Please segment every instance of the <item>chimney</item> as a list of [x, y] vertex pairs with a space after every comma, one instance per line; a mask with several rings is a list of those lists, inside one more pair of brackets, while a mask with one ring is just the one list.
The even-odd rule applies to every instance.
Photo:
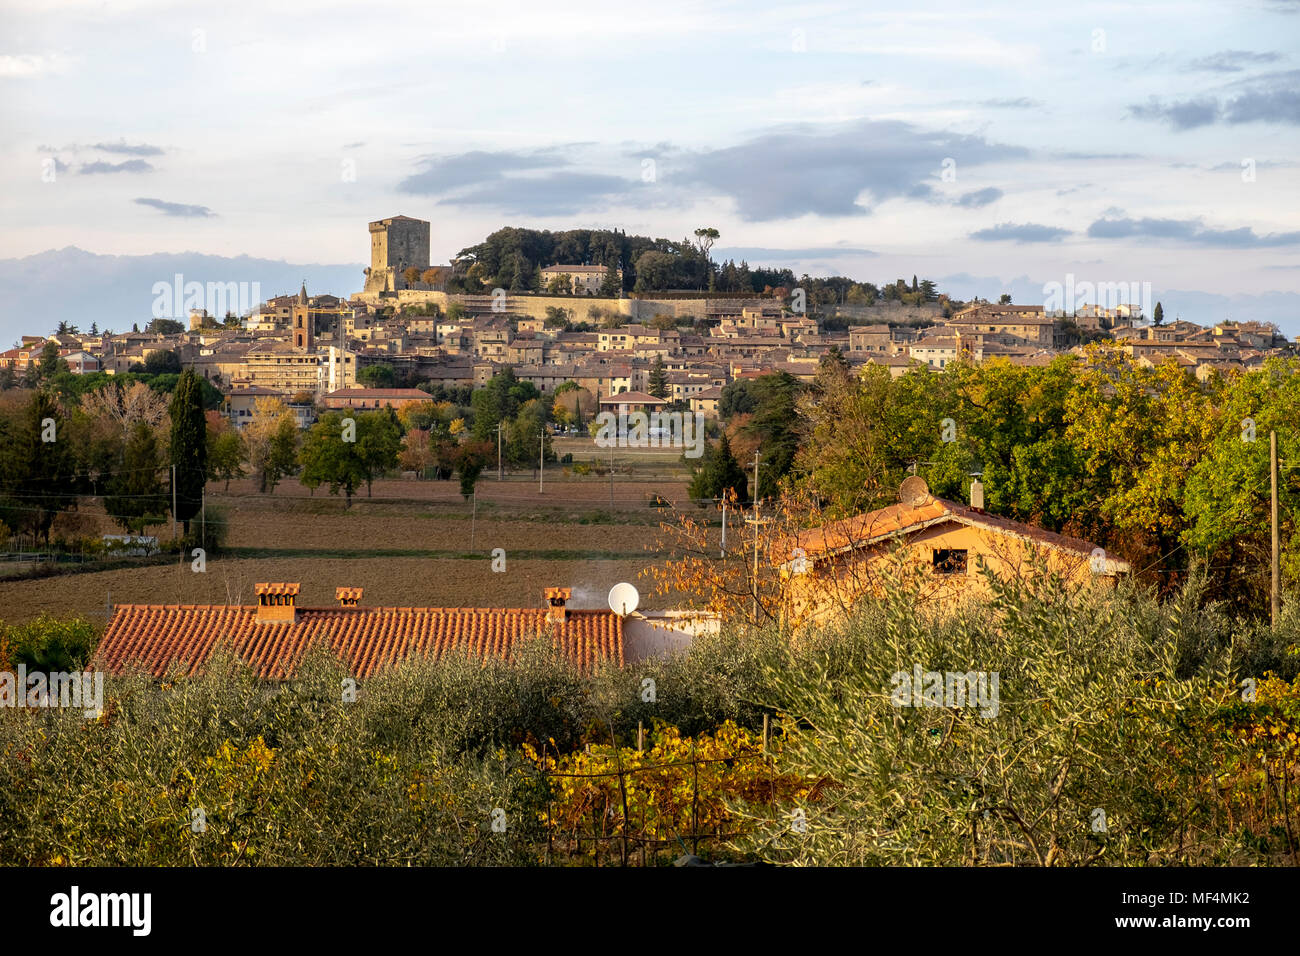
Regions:
[[363, 588], [359, 587], [340, 587], [336, 589], [336, 597], [341, 607], [348, 608], [354, 608], [358, 606], [363, 594]]
[[553, 587], [544, 589], [544, 597], [548, 605], [546, 616], [547, 623], [558, 624], [563, 624], [567, 618], [566, 604], [571, 597], [571, 588], [566, 588]]
[[256, 619], [258, 623], [294, 623], [296, 619], [296, 601], [300, 588], [299, 583], [256, 583], [255, 592], [258, 599]]
[[978, 478], [973, 478], [970, 489], [970, 506], [975, 509], [984, 510], [984, 489], [982, 484]]

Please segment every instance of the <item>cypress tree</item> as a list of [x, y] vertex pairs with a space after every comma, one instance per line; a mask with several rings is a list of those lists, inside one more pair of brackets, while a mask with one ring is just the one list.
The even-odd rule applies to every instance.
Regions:
[[665, 365], [662, 356], [656, 356], [655, 362], [648, 377], [648, 393], [656, 398], [665, 399], [668, 395], [668, 385]]
[[170, 462], [174, 469], [173, 488], [175, 504], [175, 518], [183, 522], [184, 532], [188, 535], [190, 519], [199, 513], [207, 471], [206, 425], [200, 380], [192, 369], [186, 369], [180, 376], [169, 408], [171, 421], [170, 442]]

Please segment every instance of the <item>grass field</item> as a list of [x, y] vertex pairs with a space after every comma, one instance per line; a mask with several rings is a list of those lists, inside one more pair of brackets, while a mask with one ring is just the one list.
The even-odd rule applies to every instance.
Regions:
[[[615, 481], [613, 512], [609, 510], [609, 480], [550, 479], [541, 495], [535, 482], [514, 479], [498, 482], [493, 475], [480, 481], [476, 505], [461, 498], [456, 481], [377, 481], [369, 498], [364, 488], [348, 510], [343, 500], [320, 489], [313, 495], [295, 481], [284, 482], [270, 495], [259, 494], [250, 480], [209, 486], [208, 503], [224, 509], [231, 521], [225, 552], [210, 559], [205, 573], [191, 572], [189, 563], [151, 564], [22, 580], [0, 580], [0, 619], [16, 623], [44, 613], [104, 620], [108, 603], [252, 603], [253, 584], [260, 581], [300, 581], [302, 606], [333, 605], [336, 586], [363, 586], [365, 605], [539, 607], [544, 586], [571, 586], [576, 607], [604, 607], [608, 588], [621, 581], [633, 581], [648, 598], [651, 585], [637, 574], [660, 557], [653, 550], [660, 522], [671, 519], [671, 510], [648, 507], [655, 494], [690, 508], [681, 480]], [[85, 533], [119, 533], [95, 501], [87, 501], [71, 519]], [[492, 553], [497, 547], [505, 551], [506, 573], [492, 572]], [[166, 540], [169, 526], [149, 530]]]

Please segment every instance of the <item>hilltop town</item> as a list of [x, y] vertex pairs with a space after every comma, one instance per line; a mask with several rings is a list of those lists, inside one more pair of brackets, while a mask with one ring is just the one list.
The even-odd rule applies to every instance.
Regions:
[[535, 291], [465, 291], [465, 264], [429, 264], [429, 222], [398, 216], [370, 223], [371, 259], [362, 291], [348, 295], [309, 294], [306, 279], [298, 293], [270, 297], [240, 316], [195, 307], [184, 320], [156, 317], [126, 333], [62, 326], [52, 336], [30, 335], [0, 355], [0, 376], [13, 385], [34, 374], [43, 353], [57, 352], [73, 374], [194, 370], [225, 395], [225, 410], [237, 426], [249, 421], [258, 400], [277, 398], [296, 408], [301, 426], [311, 423], [314, 408], [368, 408], [427, 400], [434, 390], [481, 387], [506, 368], [545, 395], [570, 382], [590, 396], [587, 412], [612, 395], [636, 404], [716, 415], [723, 386], [778, 370], [810, 382], [823, 358], [836, 351], [852, 367], [881, 364], [896, 378], [918, 363], [937, 370], [961, 359], [978, 362], [996, 357], [1017, 365], [1044, 365], [1057, 355], [1099, 341], [1112, 342], [1143, 365], [1174, 361], [1199, 377], [1259, 368], [1269, 356], [1293, 354], [1294, 346], [1270, 323], [1225, 320], [1208, 327], [1182, 320], [1164, 321], [1159, 306], [1149, 318], [1136, 303], [1084, 304], [1069, 311], [1026, 304], [951, 301], [928, 282], [891, 288], [879, 301], [816, 301], [797, 285], [767, 286], [753, 293], [697, 290], [625, 291], [623, 270], [614, 264], [555, 263], [536, 268]]

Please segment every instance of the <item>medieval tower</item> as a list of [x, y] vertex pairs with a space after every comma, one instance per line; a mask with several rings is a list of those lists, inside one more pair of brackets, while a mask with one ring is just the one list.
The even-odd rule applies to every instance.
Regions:
[[430, 222], [399, 215], [391, 218], [369, 223], [369, 230], [371, 237], [371, 265], [366, 271], [365, 292], [394, 292], [409, 287], [402, 272], [412, 266], [422, 272], [429, 268]]

